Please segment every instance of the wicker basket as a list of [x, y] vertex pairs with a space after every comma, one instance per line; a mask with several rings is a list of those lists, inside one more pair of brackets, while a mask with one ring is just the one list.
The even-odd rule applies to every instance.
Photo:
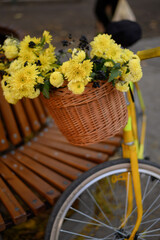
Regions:
[[42, 96], [42, 100], [43, 100], [50, 113], [59, 129], [69, 142], [75, 145], [86, 145], [102, 141], [107, 138], [111, 137], [120, 132], [121, 129], [126, 125], [128, 116], [126, 104], [123, 93], [115, 89], [110, 83], [107, 82], [99, 88], [93, 88], [87, 85], [84, 93], [80, 95], [76, 95], [70, 92], [67, 88], [59, 89], [53, 92], [53, 93], [48, 100]]

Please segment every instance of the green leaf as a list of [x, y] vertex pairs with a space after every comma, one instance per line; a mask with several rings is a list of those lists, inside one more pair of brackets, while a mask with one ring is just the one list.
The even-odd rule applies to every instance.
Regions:
[[112, 68], [110, 74], [108, 81], [109, 82], [113, 81], [115, 79], [119, 76], [121, 76], [121, 72], [119, 68]]
[[48, 100], [49, 98], [49, 94], [50, 84], [49, 80], [46, 80], [44, 83], [43, 87], [42, 92], [45, 98], [46, 97]]

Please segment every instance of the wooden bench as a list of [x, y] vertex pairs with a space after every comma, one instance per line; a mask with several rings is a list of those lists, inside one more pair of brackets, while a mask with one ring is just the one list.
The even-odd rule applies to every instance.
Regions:
[[121, 142], [122, 136], [120, 135], [113, 138], [109, 139], [102, 143], [95, 144], [85, 147], [79, 147], [69, 144], [56, 127], [39, 98], [33, 100], [25, 99], [19, 102], [15, 105], [11, 105], [6, 102], [0, 88], [0, 231], [4, 230], [8, 227], [25, 222], [30, 215], [37, 215], [46, 208], [47, 205], [53, 206], [60, 195], [69, 185], [73, 181], [84, 172], [98, 164], [108, 160], [112, 156], [114, 155]]

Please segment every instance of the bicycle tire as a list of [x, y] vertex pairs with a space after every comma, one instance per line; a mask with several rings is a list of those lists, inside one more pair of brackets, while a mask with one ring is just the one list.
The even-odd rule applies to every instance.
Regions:
[[[46, 230], [45, 236], [45, 240], [81, 240], [85, 239], [87, 240], [92, 239], [96, 240], [109, 239], [124, 239], [129, 237], [134, 225], [136, 218], [136, 212], [135, 201], [133, 201], [133, 210], [130, 216], [129, 216], [127, 224], [123, 230], [119, 227], [125, 214], [127, 202], [127, 193], [128, 189], [124, 180], [118, 180], [115, 184], [111, 181], [112, 175], [118, 179], [123, 172], [128, 174], [125, 176], [130, 176], [130, 164], [129, 159], [121, 159], [100, 164], [83, 174], [68, 187], [57, 202], [50, 216]], [[139, 160], [139, 170], [142, 184], [142, 196], [144, 212], [141, 225], [135, 239], [153, 239], [157, 240], [160, 239], [160, 228], [158, 227], [160, 220], [160, 166], [149, 161]], [[124, 193], [124, 188], [127, 191]]]

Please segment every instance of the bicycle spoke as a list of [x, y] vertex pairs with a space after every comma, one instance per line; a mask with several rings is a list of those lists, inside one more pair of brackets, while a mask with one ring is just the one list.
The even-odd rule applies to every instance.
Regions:
[[152, 187], [146, 195], [144, 199], [143, 198], [143, 203], [146, 198], [153, 190], [157, 185], [159, 182], [159, 180], [157, 180], [157, 181]]
[[146, 221], [140, 224], [143, 224], [141, 225], [148, 223], [150, 223], [154, 221], [160, 221], [160, 218], [156, 218], [158, 219], [154, 219]]
[[160, 237], [160, 234], [155, 234], [151, 235], [145, 235], [145, 239], [147, 237]]
[[151, 176], [148, 176], [148, 178], [145, 188], [142, 199], [142, 203], [144, 201], [148, 187], [150, 182]]
[[[159, 223], [159, 219], [156, 221], [150, 226], [146, 229], [144, 233], [151, 232], [147, 230], [151, 229], [158, 221]], [[156, 230], [152, 230], [150, 231], [154, 231]], [[159, 228], [159, 230], [160, 230], [160, 229]]]
[[145, 234], [154, 232], [159, 231], [160, 231], [160, 228], [152, 230], [149, 231], [146, 231], [140, 234], [140, 235], [144, 235]]
[[[86, 209], [87, 210], [91, 213], [93, 213], [93, 211], [92, 211], [90, 207], [89, 209], [89, 207], [79, 196], [78, 199], [83, 205]], [[95, 217], [100, 220], [100, 217], [99, 217], [94, 213]]]
[[109, 224], [111, 227], [112, 225], [111, 223], [104, 212], [100, 206], [97, 202], [93, 195], [92, 195], [88, 189], [87, 190], [87, 191], [89, 195], [100, 211], [106, 220]]
[[107, 180], [108, 182], [112, 193], [116, 203], [118, 206], [118, 199], [116, 194], [115, 194], [113, 189], [109, 178], [107, 176]]
[[100, 226], [102, 225], [90, 222], [80, 220], [76, 219], [69, 218], [65, 218], [65, 220], [73, 222], [81, 223], [88, 224], [96, 226]]
[[116, 230], [112, 227], [94, 218], [76, 209], [72, 207], [69, 208], [76, 212], [94, 221], [100, 223], [101, 226], [104, 226], [115, 231]]
[[68, 231], [61, 229], [60, 232], [66, 233], [72, 235], [84, 237], [86, 238], [87, 236], [88, 239], [97, 240], [102, 240], [100, 238], [96, 238], [96, 239], [93, 237], [88, 236], [81, 234], [69, 231]]
[[142, 219], [143, 220], [147, 217], [158, 208], [160, 207], [160, 204], [155, 208], [148, 214], [147, 214], [149, 211], [153, 206], [160, 196], [160, 194], [154, 201], [151, 205], [147, 210], [143, 216]]

